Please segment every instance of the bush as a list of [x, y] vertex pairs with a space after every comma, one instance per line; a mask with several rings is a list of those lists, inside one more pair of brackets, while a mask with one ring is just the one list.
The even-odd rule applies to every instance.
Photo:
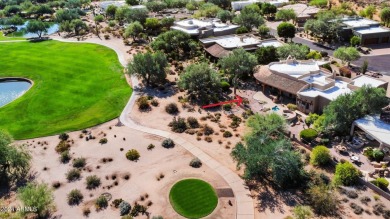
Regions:
[[372, 155], [374, 160], [378, 162], [382, 161], [383, 160], [385, 155], [382, 151], [378, 149], [374, 149]]
[[[52, 190], [45, 184], [28, 183], [26, 186], [19, 188], [17, 192], [17, 196], [23, 206], [30, 206], [34, 208], [34, 213], [36, 213], [38, 217], [36, 218], [47, 218], [55, 207], [53, 202], [54, 200], [53, 193], [52, 195]], [[6, 214], [4, 218], [8, 218]], [[4, 215], [3, 213], [0, 214]]]
[[105, 196], [100, 196], [97, 200], [96, 198], [95, 205], [96, 209], [99, 210], [107, 207], [108, 206], [108, 202]]
[[225, 81], [221, 81], [220, 85], [223, 91], [229, 91], [230, 87], [230, 84], [229, 83]]
[[209, 126], [206, 124], [204, 125], [202, 130], [203, 130], [204, 135], [208, 135], [206, 136], [213, 134], [214, 132], [213, 128]]
[[152, 100], [151, 101], [151, 105], [155, 107], [157, 107], [159, 104], [158, 100], [154, 99]]
[[294, 207], [293, 211], [295, 218], [299, 219], [303, 219], [310, 218], [313, 216], [313, 213], [310, 207], [308, 206], [303, 206], [299, 205]]
[[331, 157], [329, 149], [327, 147], [320, 145], [313, 148], [311, 155], [310, 163], [315, 166], [323, 166], [327, 165], [331, 161]]
[[349, 190], [344, 193], [346, 194], [348, 198], [354, 199], [358, 198], [358, 195], [356, 191], [352, 190]]
[[163, 219], [163, 217], [159, 215], [157, 216], [153, 216], [152, 219]]
[[195, 158], [191, 160], [189, 165], [192, 167], [196, 168], [200, 168], [202, 165], [202, 163], [200, 159], [199, 158]]
[[172, 139], [168, 138], [166, 139], [164, 139], [163, 143], [162, 141], [162, 146], [165, 148], [172, 148], [176, 145], [175, 144]]
[[71, 190], [69, 194], [67, 196], [67, 200], [69, 205], [77, 205], [81, 203], [83, 199], [83, 196], [79, 189], [74, 189], [72, 190]]
[[236, 34], [240, 34], [247, 33], [249, 32], [247, 28], [243, 26], [240, 27], [236, 30]]
[[99, 140], [99, 143], [102, 144], [106, 144], [108, 142], [107, 138], [103, 138]]
[[231, 104], [226, 104], [224, 105], [223, 106], [223, 110], [228, 111], [230, 111], [232, 108]]
[[227, 138], [232, 137], [232, 133], [230, 131], [226, 131], [223, 133], [223, 137]]
[[199, 128], [199, 123], [197, 119], [193, 117], [188, 117], [187, 120], [187, 124], [188, 122], [189, 127], [194, 128]]
[[84, 158], [77, 158], [73, 160], [73, 167], [78, 168], [83, 168], [86, 164], [86, 159]]
[[102, 15], [96, 15], [94, 19], [94, 21], [99, 22], [103, 22], [104, 18], [104, 16]]
[[171, 126], [171, 130], [174, 132], [178, 133], [182, 133], [187, 129], [187, 125], [184, 118], [180, 118], [179, 116], [176, 120], [176, 117], [174, 117], [172, 122], [169, 123], [169, 126]]
[[357, 36], [353, 36], [352, 38], [351, 36], [350, 43], [352, 47], [354, 47], [359, 46], [361, 43], [361, 38]]
[[113, 204], [115, 208], [118, 208], [121, 202], [122, 204], [123, 200], [124, 199], [116, 199], [112, 201], [112, 205]]
[[382, 190], [386, 190], [389, 185], [389, 183], [387, 179], [383, 178], [378, 178], [370, 182], [372, 183], [376, 186], [382, 189]]
[[370, 201], [371, 203], [371, 198], [367, 197], [369, 196], [365, 196], [361, 198], [360, 200], [363, 204], [367, 205]]
[[363, 209], [363, 208], [356, 204], [352, 202], [351, 204], [350, 202], [350, 207], [352, 208], [354, 213], [358, 215], [362, 214], [364, 210]]
[[358, 169], [355, 168], [352, 164], [348, 162], [343, 162], [345, 163], [339, 163], [336, 165], [336, 169], [334, 179], [334, 183], [337, 185], [343, 185], [347, 186], [354, 185], [357, 181], [358, 179], [360, 174]]
[[142, 96], [138, 98], [136, 102], [139, 109], [139, 110], [144, 111], [150, 109], [149, 100], [148, 102], [148, 97], [146, 96]]
[[119, 204], [120, 214], [121, 216], [125, 215], [129, 213], [131, 209], [131, 207], [129, 203], [125, 201], [123, 201]]
[[313, 129], [309, 128], [309, 129], [302, 130], [300, 133], [300, 137], [301, 139], [307, 141], [305, 142], [310, 142], [315, 139], [318, 135], [317, 131]]
[[166, 112], [173, 115], [173, 114], [177, 114], [179, 111], [179, 110], [176, 103], [172, 103], [168, 104], [165, 108]]
[[329, 188], [332, 188], [330, 187], [322, 184], [322, 185], [311, 186], [309, 190], [308, 189], [308, 194], [309, 200], [313, 209], [317, 214], [326, 216], [327, 215], [331, 215], [336, 212], [335, 211], [337, 208], [338, 203], [338, 199], [335, 191]]
[[95, 175], [91, 175], [93, 176], [88, 176], [86, 179], [86, 188], [89, 189], [94, 189], [100, 186], [101, 185], [101, 181], [99, 177]]
[[65, 141], [69, 139], [69, 135], [66, 133], [62, 133], [59, 135], [59, 139], [62, 139], [60, 140]]
[[287, 108], [292, 111], [294, 111], [298, 109], [297, 105], [289, 103], [288, 105], [287, 103]]
[[62, 152], [60, 156], [60, 162], [63, 163], [68, 163], [71, 158], [71, 156], [69, 152], [69, 150], [65, 150], [67, 151]]
[[147, 148], [149, 150], [151, 150], [155, 148], [155, 145], [153, 144], [149, 144]]
[[57, 146], [56, 145], [55, 150], [57, 153], [61, 153], [65, 151], [69, 150], [70, 146], [70, 144], [68, 144], [65, 140], [61, 140]]
[[138, 151], [134, 149], [129, 150], [126, 154], [126, 157], [128, 160], [135, 161], [139, 159], [140, 157], [140, 155]]
[[80, 170], [76, 169], [72, 169], [70, 170], [66, 173], [66, 177], [68, 181], [73, 181], [77, 180], [81, 177], [81, 173]]

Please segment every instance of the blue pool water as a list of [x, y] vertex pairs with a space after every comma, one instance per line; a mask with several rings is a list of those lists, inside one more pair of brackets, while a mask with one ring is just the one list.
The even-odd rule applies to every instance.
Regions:
[[[34, 37], [38, 37], [38, 35], [34, 33], [31, 33], [26, 31], [26, 27], [28, 23], [28, 21], [27, 21], [22, 25], [16, 25], [17, 31], [18, 32], [22, 33], [22, 35], [21, 37], [29, 38]], [[43, 34], [45, 35], [49, 35], [55, 33], [59, 30], [59, 25], [55, 23], [54, 23], [48, 28], [47, 33]], [[0, 28], [6, 27], [7, 26], [0, 25]]]
[[31, 87], [30, 83], [26, 81], [8, 80], [6, 81], [0, 81], [0, 107], [1, 107], [16, 99], [21, 96]]
[[273, 107], [272, 108], [273, 111], [278, 111], [279, 109], [279, 107], [277, 106], [275, 106]]

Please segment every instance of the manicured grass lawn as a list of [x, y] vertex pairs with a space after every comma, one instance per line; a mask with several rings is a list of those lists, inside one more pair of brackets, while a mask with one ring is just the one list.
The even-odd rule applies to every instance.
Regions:
[[187, 218], [199, 218], [204, 217], [210, 214], [214, 210], [218, 203], [218, 198], [215, 191], [211, 185], [204, 181], [197, 179], [187, 179], [178, 182], [173, 186], [171, 190], [169, 195], [170, 201], [175, 211], [181, 215]]
[[120, 64], [114, 51], [105, 47], [93, 44], [65, 43], [54, 41], [47, 41], [39, 43], [20, 42], [16, 43], [0, 43], [0, 77], [25, 77], [34, 81], [33, 87], [21, 97], [0, 109], [0, 129], [8, 130], [15, 139], [25, 139], [56, 134], [67, 131], [84, 129], [116, 118], [122, 111], [132, 92], [123, 75], [123, 68]]
[[22, 40], [26, 40], [26, 38], [20, 37], [8, 37], [4, 36], [3, 32], [0, 31], [0, 41], [7, 41]]

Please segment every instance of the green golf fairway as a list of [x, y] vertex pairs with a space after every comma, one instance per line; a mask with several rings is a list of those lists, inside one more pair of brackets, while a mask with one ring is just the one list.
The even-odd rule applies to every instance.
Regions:
[[210, 184], [204, 181], [197, 179], [188, 179], [177, 182], [170, 191], [169, 198], [171, 204], [176, 212], [185, 217], [193, 219], [198, 218], [204, 217], [210, 214], [216, 207], [218, 203], [218, 198], [215, 191]]
[[123, 69], [118, 60], [116, 53], [110, 49], [96, 44], [65, 43], [54, 41], [47, 41], [38, 43], [21, 42], [15, 43], [0, 43], [0, 77], [24, 77], [32, 80], [34, 84], [29, 91], [19, 98], [5, 106], [0, 108], [0, 129], [8, 130], [15, 139], [26, 139], [56, 134], [67, 131], [84, 129], [113, 119], [120, 114], [131, 94], [132, 90], [128, 85], [123, 75]]

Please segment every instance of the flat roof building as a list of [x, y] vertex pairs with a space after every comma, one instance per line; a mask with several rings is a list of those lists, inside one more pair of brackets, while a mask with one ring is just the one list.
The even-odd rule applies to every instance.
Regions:
[[323, 108], [339, 96], [345, 94], [350, 93], [364, 85], [370, 85], [374, 87], [383, 87], [386, 91], [388, 83], [381, 80], [364, 75], [352, 79], [335, 75], [328, 70], [320, 67], [321, 63], [311, 60], [298, 61], [290, 57], [286, 60], [272, 63], [266, 66], [259, 66], [254, 75], [257, 80], [263, 87], [263, 93], [266, 86], [278, 89], [280, 97], [282, 95], [296, 98], [296, 103], [299, 110], [305, 113], [316, 112], [322, 112]]
[[362, 45], [378, 44], [383, 43], [390, 43], [390, 29], [380, 26], [380, 23], [376, 21], [364, 18], [358, 17], [346, 17], [341, 19], [341, 23], [344, 25], [343, 29], [348, 33], [358, 36], [362, 39]]
[[195, 37], [203, 38], [213, 36], [220, 36], [227, 35], [235, 33], [236, 29], [240, 28], [239, 27], [238, 25], [231, 25], [223, 23], [218, 19], [209, 19], [205, 20], [191, 19], [184, 19], [186, 20], [176, 21], [174, 24], [171, 28], [172, 29], [181, 31], [186, 33], [192, 36], [197, 36]]

